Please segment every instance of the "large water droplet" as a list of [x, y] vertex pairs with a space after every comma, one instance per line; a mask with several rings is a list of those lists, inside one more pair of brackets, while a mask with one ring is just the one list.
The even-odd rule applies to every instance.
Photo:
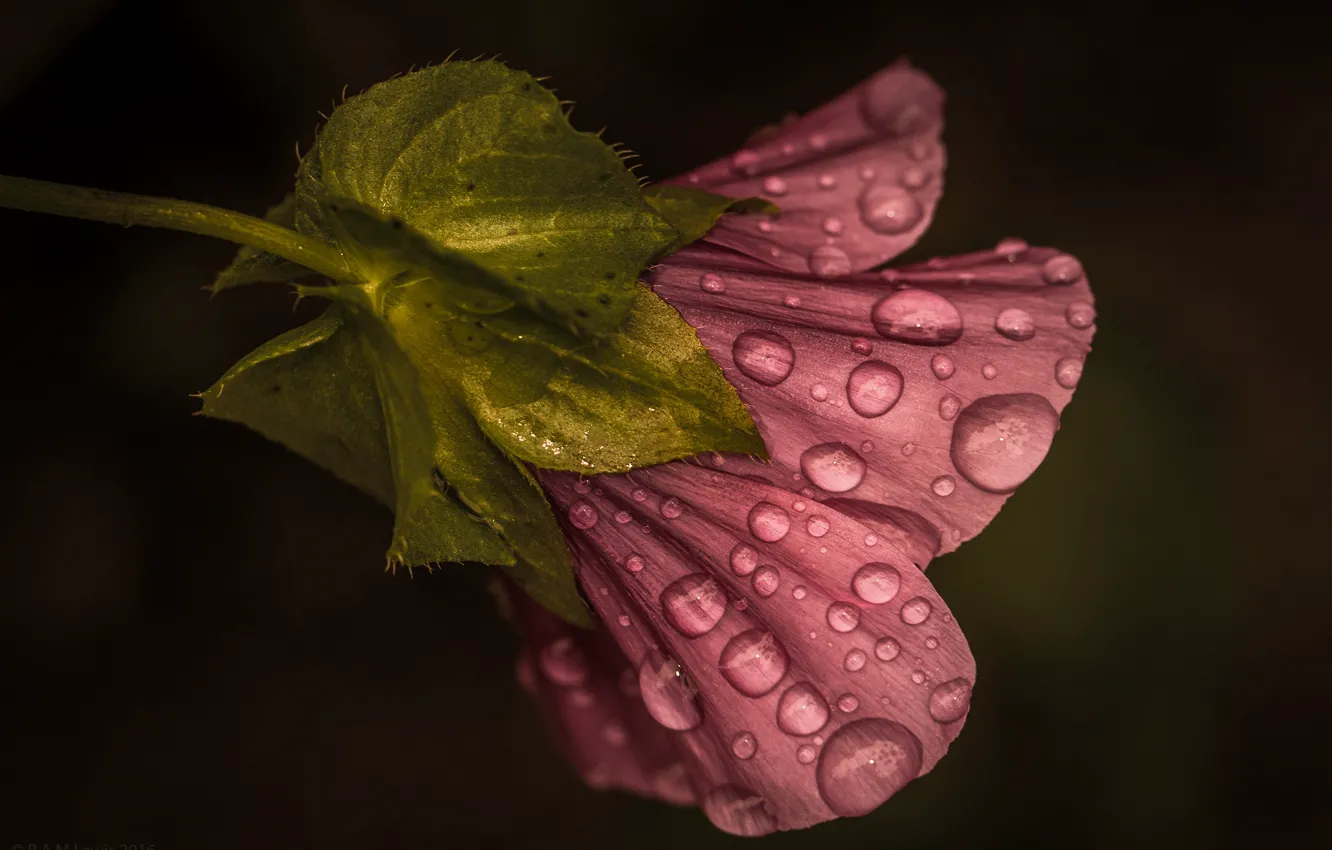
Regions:
[[861, 614], [860, 609], [850, 603], [842, 602], [835, 602], [829, 605], [826, 614], [826, 619], [830, 627], [840, 633], [846, 633], [854, 630], [859, 623]]
[[852, 448], [843, 443], [833, 442], [816, 445], [806, 450], [801, 456], [800, 463], [802, 472], [811, 483], [827, 491], [839, 493], [850, 491], [860, 484], [866, 472], [866, 463]]
[[875, 304], [871, 313], [871, 320], [877, 332], [887, 338], [910, 343], [928, 345], [944, 345], [954, 342], [961, 336], [963, 327], [962, 318], [955, 306], [944, 297], [932, 292], [916, 289], [907, 289], [896, 292]]
[[773, 567], [766, 565], [760, 567], [755, 571], [751, 580], [756, 593], [763, 598], [770, 597], [778, 588], [780, 581], [779, 572]]
[[747, 544], [739, 543], [732, 550], [730, 554], [730, 564], [733, 572], [739, 576], [747, 576], [754, 572], [758, 564], [758, 553], [755, 548]]
[[785, 648], [772, 633], [762, 629], [752, 629], [739, 634], [730, 640], [723, 649], [719, 658], [719, 669], [723, 676], [739, 692], [752, 698], [760, 697], [772, 691], [786, 674], [789, 663], [789, 656]]
[[1046, 455], [1058, 425], [1058, 414], [1044, 397], [1033, 394], [1009, 394], [984, 397], [967, 406], [958, 416], [953, 429], [951, 457], [956, 468], [967, 480], [982, 490], [994, 493], [1011, 492], [1034, 472]]
[[1002, 336], [1015, 341], [1026, 341], [1034, 337], [1036, 330], [1034, 319], [1027, 311], [1017, 308], [1008, 308], [1000, 312], [996, 317], [995, 328]]
[[918, 625], [926, 621], [932, 613], [932, 604], [923, 597], [916, 597], [903, 604], [900, 613], [901, 619], [909, 625]]
[[726, 595], [714, 578], [701, 573], [695, 573], [685, 576], [666, 587], [661, 593], [661, 602], [666, 619], [685, 637], [693, 638], [707, 633], [719, 622], [725, 612], [727, 604]]
[[859, 199], [860, 214], [866, 225], [877, 232], [887, 234], [898, 234], [909, 230], [920, 222], [924, 214], [920, 203], [912, 193], [898, 186], [884, 183], [870, 184]]
[[791, 374], [795, 360], [795, 351], [786, 339], [778, 334], [766, 331], [747, 331], [737, 336], [732, 347], [733, 358], [737, 368], [747, 377], [766, 386], [777, 386]]
[[578, 529], [586, 530], [595, 526], [599, 520], [599, 516], [597, 510], [590, 502], [580, 499], [571, 504], [568, 510], [568, 516], [571, 523]]
[[1080, 263], [1076, 258], [1066, 254], [1059, 254], [1046, 261], [1042, 270], [1043, 277], [1051, 285], [1062, 285], [1075, 283], [1083, 277], [1084, 271]]
[[696, 700], [696, 690], [688, 680], [678, 662], [656, 650], [651, 650], [640, 666], [638, 676], [639, 689], [645, 706], [652, 717], [663, 726], [672, 730], [683, 731], [695, 728], [702, 723], [702, 715]]
[[726, 285], [718, 275], [711, 273], [706, 273], [700, 279], [700, 288], [702, 291], [714, 294], [720, 294], [726, 292]]
[[1056, 381], [1062, 387], [1069, 389], [1075, 389], [1081, 378], [1083, 363], [1080, 358], [1064, 358], [1057, 362], [1055, 370]]
[[922, 748], [919, 740], [904, 725], [881, 718], [868, 718], [847, 723], [830, 736], [823, 748], [816, 771], [816, 780], [820, 795], [832, 811], [840, 816], [855, 817], [869, 814], [919, 774], [922, 761]]
[[851, 273], [853, 267], [850, 258], [843, 250], [834, 245], [824, 244], [815, 249], [811, 254], [809, 260], [811, 272], [820, 277], [827, 278], [843, 276]]
[[547, 678], [557, 685], [565, 687], [575, 687], [584, 683], [588, 678], [589, 670], [585, 656], [571, 638], [565, 637], [556, 640], [542, 649], [538, 659], [541, 670]]
[[972, 690], [972, 683], [964, 678], [957, 678], [936, 686], [929, 698], [929, 712], [933, 719], [940, 723], [952, 723], [962, 718], [969, 709]]
[[750, 511], [748, 515], [748, 525], [751, 532], [755, 537], [766, 542], [776, 542], [785, 537], [790, 527], [790, 517], [784, 509], [770, 502], [759, 502]]
[[861, 567], [852, 578], [852, 589], [859, 598], [871, 604], [883, 604], [894, 599], [900, 588], [900, 573], [892, 566], [884, 563], [870, 562]]
[[880, 661], [887, 662], [894, 660], [901, 654], [901, 646], [895, 639], [885, 636], [876, 641], [875, 648], [875, 655]]
[[1094, 323], [1096, 315], [1094, 307], [1086, 302], [1073, 302], [1066, 310], [1066, 320], [1071, 327], [1078, 329], [1086, 329]]
[[751, 790], [737, 785], [728, 784], [714, 788], [704, 798], [701, 804], [702, 811], [718, 829], [737, 836], [752, 837], [770, 834], [778, 829], [776, 817], [766, 800]]
[[829, 709], [827, 704], [815, 688], [806, 681], [794, 685], [784, 691], [779, 700], [776, 713], [777, 725], [785, 733], [796, 736], [805, 736], [814, 734], [825, 726], [829, 718]]
[[758, 747], [758, 741], [755, 735], [751, 732], [747, 731], [743, 731], [733, 737], [731, 743], [731, 749], [734, 756], [739, 759], [743, 760], [747, 760], [751, 758], [756, 754]]
[[946, 380], [952, 377], [955, 373], [955, 363], [949, 356], [940, 354], [934, 356], [931, 360], [931, 369], [936, 378], [940, 380]]
[[847, 395], [849, 406], [859, 415], [868, 418], [881, 416], [893, 407], [900, 399], [903, 387], [903, 376], [898, 368], [876, 360], [869, 360], [861, 363], [852, 370], [847, 381]]

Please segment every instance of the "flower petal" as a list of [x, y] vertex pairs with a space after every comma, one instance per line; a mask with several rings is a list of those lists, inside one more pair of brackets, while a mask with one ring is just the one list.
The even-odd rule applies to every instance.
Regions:
[[704, 239], [788, 270], [831, 277], [864, 270], [883, 263], [910, 247], [928, 227], [942, 191], [945, 156], [941, 143], [943, 92], [929, 77], [902, 60], [807, 115], [751, 140], [748, 148], [668, 182], [700, 187], [731, 197], [764, 196], [780, 206], [783, 214], [775, 221], [760, 215], [726, 215]]
[[[656, 726], [630, 742], [631, 759], [613, 760], [594, 740], [595, 731], [612, 716], [555, 705], [568, 742], [584, 759], [616, 765], [602, 773], [603, 781], [643, 792], [662, 793], [649, 771], [669, 771], [674, 761], [662, 754], [663, 741], [672, 751], [706, 815], [721, 829], [746, 836], [804, 827], [838, 816], [864, 815], [937, 762], [959, 730], [968, 708], [975, 665], [958, 626], [923, 574], [895, 546], [865, 543], [870, 529], [837, 511], [802, 501], [798, 495], [745, 477], [678, 462], [636, 473], [581, 481], [568, 474], [542, 473], [542, 482], [563, 516], [582, 587], [623, 655], [619, 659], [598, 655], [605, 672], [598, 677], [548, 669], [542, 689], [592, 687], [599, 703], [603, 695], [618, 700], [613, 716], [625, 723], [624, 694], [610, 684], [628, 667], [637, 670], [638, 699]], [[593, 669], [591, 645], [604, 642], [604, 630], [579, 641]], [[538, 655], [549, 650], [550, 632], [530, 634]]]
[[758, 262], [723, 249], [695, 246], [682, 251], [652, 273], [648, 282], [689, 321], [751, 410], [770, 455], [770, 463], [743, 457], [714, 455], [712, 462], [803, 494], [864, 523], [905, 552], [919, 567], [975, 535], [993, 518], [1008, 496], [1042, 462], [1079, 378], [1094, 330], [1094, 307], [1088, 283], [1077, 259], [1050, 248], [1031, 248], [1017, 240], [1004, 240], [996, 249], [833, 282], [763, 269]]

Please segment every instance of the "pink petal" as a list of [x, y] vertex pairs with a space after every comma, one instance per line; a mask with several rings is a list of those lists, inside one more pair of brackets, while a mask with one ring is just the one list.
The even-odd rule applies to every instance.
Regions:
[[733, 197], [765, 196], [780, 206], [783, 214], [774, 221], [755, 215], [728, 215], [705, 238], [785, 270], [832, 277], [864, 270], [883, 263], [910, 247], [928, 227], [942, 190], [945, 155], [940, 140], [944, 94], [931, 79], [902, 60], [821, 108], [751, 140], [750, 146], [735, 155], [700, 168], [670, 182], [703, 188]]
[[[539, 695], [551, 707], [577, 765], [597, 782], [659, 795], [670, 777], [685, 781], [714, 825], [744, 836], [804, 827], [835, 817], [867, 814], [916, 776], [929, 772], [957, 734], [968, 708], [975, 665], [957, 624], [923, 574], [894, 546], [866, 546], [867, 526], [812, 502], [803, 514], [794, 507], [800, 496], [748, 478], [678, 462], [632, 474], [581, 481], [567, 474], [540, 474], [559, 513], [578, 514], [579, 523], [565, 525], [582, 588], [607, 626], [579, 637], [542, 612], [526, 608]], [[621, 749], [608, 749], [602, 731], [612, 721], [629, 731]], [[628, 697], [619, 685], [625, 669], [637, 669], [638, 697]], [[577, 646], [586, 662], [567, 669], [568, 646]], [[689, 798], [677, 784], [668, 794], [677, 803]]]
[[[977, 534], [1044, 458], [1077, 381], [1094, 331], [1093, 298], [1079, 262], [1067, 254], [1006, 239], [999, 248], [880, 273], [827, 281], [771, 270], [734, 252], [704, 246], [685, 249], [651, 274], [649, 282], [695, 329], [753, 413], [772, 460], [713, 456], [725, 469], [806, 494], [808, 517], [823, 503], [871, 527], [880, 541], [893, 544], [920, 566]], [[698, 282], [705, 273], [720, 284], [703, 290]]]

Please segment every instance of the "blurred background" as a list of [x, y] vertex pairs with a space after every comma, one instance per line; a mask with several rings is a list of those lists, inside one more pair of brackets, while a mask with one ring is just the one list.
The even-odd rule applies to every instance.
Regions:
[[[1080, 390], [1048, 461], [980, 538], [931, 566], [929, 574], [967, 630], [982, 678], [966, 729], [939, 768], [871, 816], [762, 840], [765, 847], [1319, 847], [1332, 836], [1329, 590], [1327, 246], [1332, 240], [1332, 67], [1326, 22], [1264, 7], [1166, 11], [1149, 2], [1101, 3], [1095, 12], [949, 7], [946, 3], [734, 5], [718, 0], [455, 3], [426, 0], [41, 0], [0, 10], [0, 173], [197, 200], [258, 214], [292, 187], [296, 156], [336, 97], [445, 55], [499, 55], [577, 101], [574, 123], [638, 150], [647, 176], [663, 178], [735, 149], [759, 126], [818, 105], [905, 54], [948, 90], [948, 187], [934, 227], [907, 259], [985, 248], [1010, 235], [1080, 256], [1098, 295], [1099, 331]], [[280, 287], [256, 288], [210, 300], [202, 290], [234, 249], [203, 238], [0, 211], [3, 425], [0, 441], [0, 686], [5, 706], [0, 843], [154, 843], [158, 849], [254, 847], [455, 847], [704, 848], [740, 846], [696, 812], [585, 788], [548, 741], [538, 714], [512, 680], [517, 640], [475, 575], [381, 572], [392, 517], [369, 499], [243, 428], [193, 417], [197, 393], [252, 347], [301, 319]]]

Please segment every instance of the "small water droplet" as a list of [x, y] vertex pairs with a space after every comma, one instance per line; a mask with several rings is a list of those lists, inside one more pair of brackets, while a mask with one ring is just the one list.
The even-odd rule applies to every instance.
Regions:
[[872, 812], [919, 774], [922, 766], [922, 747], [918, 738], [903, 725], [883, 718], [866, 718], [847, 723], [831, 735], [822, 750], [816, 770], [816, 784], [820, 795], [831, 810], [839, 816], [858, 817]]
[[807, 505], [803, 500], [797, 500], [792, 504], [792, 508], [797, 512], [803, 512], [807, 509]]
[[751, 532], [755, 537], [766, 542], [775, 542], [785, 537], [790, 527], [790, 518], [786, 511], [777, 505], [769, 502], [760, 502], [751, 509], [748, 515], [748, 525]]
[[877, 332], [887, 338], [909, 343], [928, 345], [944, 345], [956, 341], [962, 334], [963, 326], [962, 317], [954, 305], [942, 296], [925, 290], [908, 289], [897, 292], [877, 302], [871, 311], [871, 320]]
[[895, 598], [900, 589], [901, 577], [897, 569], [888, 564], [876, 562], [864, 564], [853, 576], [851, 586], [856, 596], [868, 603], [877, 605], [885, 603]]
[[875, 655], [880, 661], [887, 662], [895, 660], [901, 654], [901, 646], [894, 638], [885, 636], [877, 640], [874, 648]]
[[873, 452], [875, 448], [875, 444], [870, 440], [864, 440], [859, 447], [862, 454], [869, 454]]
[[639, 667], [638, 682], [644, 704], [651, 716], [664, 727], [676, 731], [683, 731], [695, 728], [702, 723], [702, 715], [696, 700], [696, 690], [677, 661], [656, 650], [651, 650]]
[[829, 718], [829, 708], [823, 698], [813, 686], [805, 681], [792, 686], [782, 693], [778, 703], [776, 715], [778, 727], [785, 733], [795, 736], [804, 736], [811, 735], [821, 730], [826, 724]]
[[1042, 277], [1051, 285], [1063, 285], [1076, 283], [1083, 278], [1084, 274], [1083, 268], [1078, 260], [1070, 255], [1062, 254], [1052, 257], [1046, 261], [1042, 269]]
[[709, 273], [703, 275], [700, 279], [700, 289], [705, 292], [716, 294], [724, 293], [727, 290], [725, 284], [719, 276], [715, 274]]
[[878, 541], [877, 535], [871, 532], [871, 533], [866, 534], [863, 541], [865, 546], [872, 547], [876, 545]]
[[564, 637], [556, 640], [541, 650], [538, 660], [541, 671], [550, 681], [562, 687], [576, 687], [583, 684], [589, 676], [589, 669], [585, 658], [581, 650], [574, 642], [572, 638]]
[[758, 551], [753, 547], [744, 543], [738, 543], [730, 552], [730, 563], [732, 571], [738, 576], [747, 576], [754, 572], [758, 564]]
[[910, 192], [897, 186], [884, 183], [876, 183], [870, 185], [859, 199], [859, 207], [862, 219], [868, 227], [877, 232], [887, 234], [899, 234], [911, 229], [920, 222], [923, 216], [923, 210], [918, 200]]
[[787, 192], [788, 188], [786, 181], [779, 177], [771, 176], [764, 179], [762, 185], [763, 192], [768, 195], [779, 196], [783, 195]]
[[723, 648], [718, 663], [721, 674], [737, 691], [751, 698], [760, 697], [772, 691], [786, 674], [789, 664], [789, 653], [771, 632], [761, 629], [751, 629], [735, 636]]
[[863, 481], [866, 471], [866, 462], [852, 449], [843, 443], [832, 442], [815, 445], [802, 453], [800, 461], [801, 471], [810, 482], [828, 492], [840, 493], [852, 490]]
[[739, 759], [743, 760], [747, 760], [751, 758], [756, 754], [758, 747], [758, 741], [755, 735], [751, 732], [743, 731], [734, 736], [731, 742], [731, 749], [734, 756]]
[[930, 636], [924, 642], [927, 649], [933, 650], [937, 649], [939, 645], [938, 637]]
[[962, 718], [969, 709], [972, 690], [972, 683], [964, 678], [957, 678], [938, 685], [931, 694], [929, 700], [929, 710], [932, 718], [942, 724], [954, 722]]
[[843, 233], [844, 227], [842, 220], [836, 217], [831, 216], [824, 219], [822, 223], [822, 228], [825, 233], [835, 236]]
[[1057, 362], [1055, 370], [1056, 381], [1062, 387], [1073, 390], [1078, 385], [1082, 373], [1083, 363], [1079, 358], [1064, 358]]
[[823, 134], [814, 134], [809, 139], [809, 144], [812, 149], [816, 151], [821, 151], [827, 148], [828, 142], [827, 136]]
[[904, 170], [901, 175], [900, 180], [901, 184], [905, 187], [912, 190], [918, 190], [925, 186], [930, 180], [930, 173], [924, 169], [917, 166], [911, 166]]
[[826, 190], [830, 190], [835, 188], [837, 184], [836, 176], [826, 173], [819, 176], [817, 181], [819, 188]]
[[816, 383], [810, 387], [810, 394], [813, 399], [818, 402], [825, 402], [829, 396], [829, 391], [826, 385], [820, 383]]
[[952, 377], [955, 373], [955, 365], [953, 360], [949, 356], [940, 354], [933, 357], [931, 361], [931, 369], [936, 378], [940, 380], [946, 380]]
[[981, 372], [983, 377], [987, 380], [993, 380], [998, 374], [997, 368], [992, 363], [987, 363], [983, 365]]
[[623, 627], [628, 627], [631, 625], [631, 621], [630, 617], [624, 614], [622, 614], [617, 617], [617, 622]]
[[757, 229], [763, 233], [770, 233], [774, 230], [774, 225], [772, 221], [767, 219], [762, 219], [757, 224]]
[[910, 675], [911, 680], [918, 685], [924, 684], [927, 678], [925, 673], [920, 670], [913, 670]]
[[732, 604], [736, 610], [743, 611], [747, 609], [749, 605], [748, 600], [743, 597], [740, 597], [733, 599]]
[[568, 516], [571, 523], [578, 529], [587, 530], [595, 526], [599, 520], [599, 516], [595, 507], [585, 500], [577, 500], [568, 508]]
[[1075, 302], [1066, 308], [1066, 320], [1071, 327], [1078, 329], [1086, 329], [1094, 323], [1096, 315], [1094, 307], [1086, 302]]
[[803, 600], [807, 595], [807, 588], [801, 584], [792, 589], [792, 597], [797, 600]]
[[867, 659], [867, 655], [863, 650], [857, 649], [852, 649], [846, 655], [844, 661], [844, 668], [850, 672], [856, 672], [860, 670], [865, 666]]
[[633, 499], [638, 502], [642, 502], [646, 500], [647, 494], [645, 490], [640, 488], [634, 490], [632, 494]]
[[1034, 337], [1036, 330], [1034, 319], [1027, 311], [1017, 308], [1007, 308], [998, 313], [995, 322], [995, 330], [1006, 338], [1016, 341], [1027, 341]]
[[850, 258], [843, 250], [834, 245], [824, 244], [815, 249], [810, 255], [809, 262], [811, 271], [818, 277], [827, 278], [843, 276], [851, 273], [853, 267]]
[[590, 493], [592, 489], [592, 485], [590, 481], [585, 479], [580, 479], [575, 483], [574, 488], [575, 492], [584, 495]]
[[902, 373], [894, 366], [875, 360], [867, 360], [854, 367], [848, 378], [846, 390], [848, 403], [854, 412], [866, 418], [874, 418], [882, 415], [895, 406], [901, 397], [904, 383]]
[[646, 565], [645, 559], [641, 554], [635, 553], [631, 553], [626, 558], [624, 562], [624, 569], [631, 573], [637, 573], [642, 571]]
[[783, 337], [775, 333], [766, 331], [747, 331], [737, 336], [732, 347], [732, 354], [736, 366], [743, 375], [765, 386], [774, 386], [780, 384], [791, 374], [795, 361], [795, 352], [790, 343]]
[[902, 621], [913, 626], [921, 624], [929, 618], [932, 612], [932, 607], [929, 601], [922, 597], [916, 597], [903, 604], [900, 614]]
[[731, 163], [733, 168], [745, 175], [750, 176], [757, 172], [760, 158], [754, 151], [746, 150], [742, 150], [733, 156]]
[[725, 784], [708, 791], [701, 804], [702, 811], [718, 829], [737, 836], [752, 837], [767, 835], [777, 830], [777, 818], [764, 798], [748, 788], [732, 784]]
[[662, 502], [660, 508], [660, 512], [666, 519], [674, 519], [679, 517], [684, 510], [680, 501], [677, 497], [672, 496]]
[[850, 603], [842, 602], [835, 602], [830, 604], [826, 612], [826, 619], [830, 627], [840, 633], [846, 633], [854, 630], [859, 625], [861, 614], [860, 609]]
[[947, 420], [951, 420], [958, 415], [960, 407], [960, 401], [956, 396], [948, 395], [941, 399], [939, 406], [939, 412], [942, 419]]
[[822, 516], [816, 515], [810, 517], [807, 523], [807, 531], [810, 536], [816, 538], [820, 538], [827, 534], [830, 528], [830, 524], [826, 518]]
[[1015, 260], [1018, 255], [1029, 249], [1028, 243], [1020, 238], [1009, 237], [1001, 240], [996, 245], [994, 249], [995, 253], [1006, 258], [1011, 262]]
[[839, 710], [845, 713], [851, 713], [857, 710], [859, 706], [858, 698], [852, 694], [846, 693], [838, 698], [837, 703]]
[[914, 443], [908, 442], [901, 447], [901, 453], [905, 456], [909, 457], [916, 451], [916, 447]]
[[615, 516], [615, 521], [619, 524], [626, 524], [632, 522], [632, 516], [627, 510], [619, 510]]
[[950, 495], [954, 492], [956, 485], [955, 480], [949, 475], [943, 475], [936, 478], [931, 484], [931, 488], [935, 494], [941, 497], [946, 497]]
[[997, 493], [1011, 492], [1037, 468], [1047, 453], [1058, 425], [1058, 415], [1047, 399], [1036, 394], [1014, 394], [984, 397], [970, 404], [959, 414], [953, 429], [951, 456], [954, 466], [968, 481], [986, 492]]
[[873, 345], [870, 340], [863, 338], [856, 338], [852, 343], [852, 349], [855, 353], [863, 355], [870, 355], [873, 351]]
[[663, 612], [668, 622], [685, 637], [694, 638], [705, 634], [715, 627], [725, 613], [727, 602], [725, 594], [715, 579], [701, 573], [693, 573], [678, 579], [663, 590], [661, 596]]
[[756, 593], [761, 597], [766, 598], [771, 596], [777, 590], [780, 580], [778, 571], [773, 567], [765, 565], [757, 568], [752, 577], [752, 583]]
[[807, 744], [798, 747], [796, 751], [796, 758], [799, 763], [803, 765], [807, 765], [813, 763], [817, 756], [817, 748], [811, 745]]
[[875, 178], [876, 172], [871, 166], [862, 166], [858, 171], [858, 175], [861, 180], [866, 182], [871, 181]]

